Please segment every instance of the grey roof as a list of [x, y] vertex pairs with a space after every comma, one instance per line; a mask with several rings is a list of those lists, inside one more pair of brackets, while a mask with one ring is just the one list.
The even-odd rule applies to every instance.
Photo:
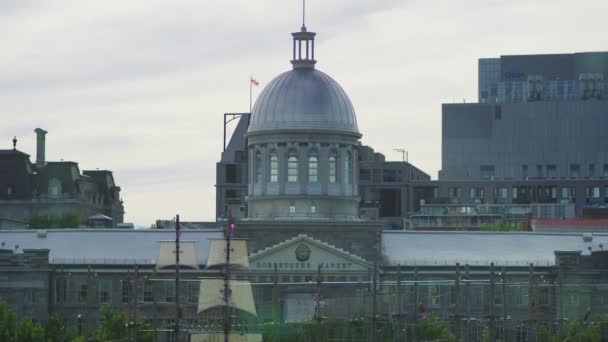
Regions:
[[591, 250], [597, 250], [608, 249], [608, 234], [542, 233], [502, 232], [430, 232], [384, 231], [382, 235], [383, 255], [384, 264], [388, 266], [405, 265], [434, 266], [463, 264], [485, 266], [493, 262], [498, 266], [524, 266], [532, 263], [538, 266], [555, 266], [555, 251], [579, 251], [584, 255], [589, 255]]
[[359, 135], [355, 114], [352, 104], [347, 95], [338, 83], [329, 76], [322, 72], [313, 68], [303, 68], [290, 70], [281, 74], [275, 78], [266, 86], [257, 99], [252, 112], [248, 133], [267, 132], [273, 132], [279, 130], [334, 131], [351, 134]]
[[[0, 242], [4, 242], [4, 248], [13, 248], [18, 245], [17, 252], [27, 249], [50, 249], [49, 261], [52, 264], [131, 264], [148, 265], [155, 264], [160, 249], [159, 241], [175, 241], [175, 230], [153, 230], [91, 229], [52, 229], [50, 230], [24, 230], [0, 231]], [[222, 231], [214, 230], [183, 230], [180, 238], [184, 241], [196, 241], [195, 245], [199, 264], [206, 264], [209, 247], [209, 238], [222, 238]]]

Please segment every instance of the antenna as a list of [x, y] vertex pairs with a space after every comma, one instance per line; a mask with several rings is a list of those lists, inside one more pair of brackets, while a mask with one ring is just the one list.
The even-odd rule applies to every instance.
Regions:
[[305, 31], [306, 31], [305, 20], [305, 0], [302, 0], [303, 2], [302, 20], [302, 29], [300, 30]]

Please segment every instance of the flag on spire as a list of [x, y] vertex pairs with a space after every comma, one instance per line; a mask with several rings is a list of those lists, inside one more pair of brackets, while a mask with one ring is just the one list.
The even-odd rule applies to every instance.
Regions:
[[250, 78], [251, 84], [253, 84], [255, 86], [259, 86], [259, 82], [255, 79], [254, 78]]

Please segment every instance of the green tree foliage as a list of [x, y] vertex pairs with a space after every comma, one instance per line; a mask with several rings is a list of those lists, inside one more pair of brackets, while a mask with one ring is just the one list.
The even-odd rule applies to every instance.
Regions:
[[152, 342], [154, 339], [153, 333], [149, 323], [145, 321], [129, 329], [127, 325], [133, 321], [133, 319], [127, 316], [125, 312], [121, 310], [113, 309], [107, 306], [105, 306], [100, 309], [101, 315], [100, 323], [98, 329], [92, 334], [100, 341], [128, 341], [130, 336], [133, 337], [137, 334], [137, 341], [148, 342]]
[[28, 224], [31, 229], [39, 229], [43, 228], [47, 229], [60, 228], [78, 228], [80, 225], [80, 213], [76, 212], [72, 212], [67, 214], [66, 214], [59, 217], [54, 215], [46, 216], [42, 216], [35, 214], [31, 216], [28, 220]]
[[455, 342], [456, 340], [455, 336], [449, 331], [447, 324], [436, 316], [430, 313], [425, 319], [419, 320], [415, 328], [416, 332], [416, 337], [421, 341], [446, 341]]
[[[85, 337], [78, 334], [74, 328], [70, 327], [69, 328], [63, 327], [62, 320], [58, 315], [51, 315], [48, 320], [45, 326], [35, 322], [28, 318], [19, 321], [15, 311], [8, 308], [5, 302], [0, 302], [0, 342], [84, 342]], [[89, 341], [107, 341], [126, 342], [132, 339], [137, 333], [137, 341], [146, 342], [150, 342], [154, 341], [149, 322], [145, 322], [130, 331], [127, 328], [128, 319], [124, 311], [113, 309], [109, 307], [102, 307], [100, 311], [102, 316], [98, 329], [92, 331], [89, 335]]]
[[27, 318], [19, 322], [15, 311], [8, 308], [5, 302], [0, 302], [0, 341], [13, 342], [44, 342], [45, 334], [43, 326], [38, 323], [33, 322], [31, 319]]

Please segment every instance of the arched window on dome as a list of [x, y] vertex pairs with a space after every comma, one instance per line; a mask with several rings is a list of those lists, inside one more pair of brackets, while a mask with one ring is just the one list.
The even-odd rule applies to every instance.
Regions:
[[274, 151], [273, 150], [270, 154], [269, 162], [270, 166], [269, 180], [272, 184], [278, 182], [278, 157], [276, 152]]
[[308, 159], [308, 179], [309, 183], [317, 183], [318, 181], [318, 157], [315, 155], [310, 155]]
[[337, 159], [335, 155], [336, 154], [333, 154], [329, 156], [328, 164], [329, 176], [329, 183], [336, 183], [337, 167]]
[[288, 158], [287, 167], [287, 181], [290, 182], [297, 182], [298, 180], [298, 157], [294, 154], [290, 154]]
[[350, 184], [352, 177], [351, 159], [351, 155], [349, 151], [345, 154], [344, 161], [344, 169], [343, 167], [344, 173], [344, 183], [346, 184]]
[[255, 181], [256, 183], [260, 183], [262, 180], [262, 161], [261, 152], [259, 151], [257, 151], [255, 155]]

